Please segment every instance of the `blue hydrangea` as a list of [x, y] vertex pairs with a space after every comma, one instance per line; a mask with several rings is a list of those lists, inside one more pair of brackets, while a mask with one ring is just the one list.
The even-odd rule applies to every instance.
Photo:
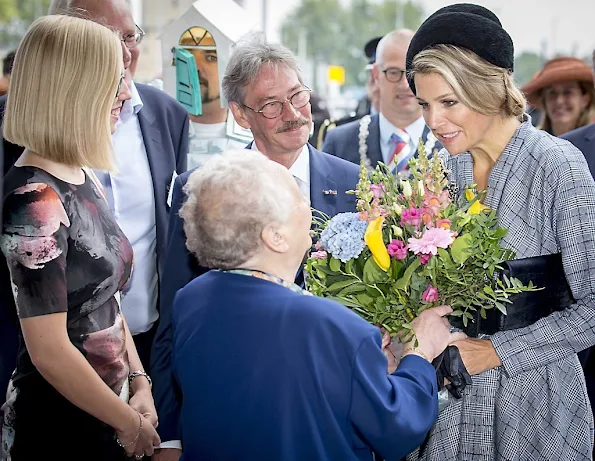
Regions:
[[365, 247], [364, 238], [368, 223], [359, 219], [359, 213], [341, 213], [333, 217], [329, 222], [327, 226], [321, 234], [320, 238], [320, 242], [324, 249], [334, 257], [344, 262], [358, 257]]

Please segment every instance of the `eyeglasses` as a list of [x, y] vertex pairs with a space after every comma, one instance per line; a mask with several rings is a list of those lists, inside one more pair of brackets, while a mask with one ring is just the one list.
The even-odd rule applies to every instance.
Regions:
[[390, 67], [381, 71], [384, 73], [387, 80], [392, 83], [396, 83], [402, 80], [403, 76], [404, 75], [406, 71], [398, 67]]
[[295, 109], [299, 109], [305, 106], [310, 102], [312, 89], [306, 88], [299, 91], [284, 101], [276, 101], [270, 102], [264, 105], [258, 110], [252, 108], [240, 102], [242, 106], [255, 112], [261, 114], [268, 119], [274, 119], [282, 115], [285, 102], [291, 104]]
[[582, 90], [577, 87], [575, 88], [565, 88], [560, 91], [550, 88], [546, 89], [543, 93], [546, 100], [553, 101], [557, 100], [560, 95], [565, 99], [569, 99], [578, 96], [582, 95]]
[[120, 78], [116, 93], [116, 99], [118, 98], [121, 92], [123, 80], [124, 80], [125, 76], [123, 73]]
[[128, 49], [134, 48], [140, 44], [145, 34], [141, 27], [135, 24], [136, 29], [137, 29], [135, 33], [124, 36], [121, 40]]

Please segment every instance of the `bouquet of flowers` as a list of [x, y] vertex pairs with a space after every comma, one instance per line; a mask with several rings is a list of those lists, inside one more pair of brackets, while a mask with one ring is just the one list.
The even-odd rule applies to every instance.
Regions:
[[452, 306], [452, 316], [460, 318], [464, 327], [478, 314], [485, 318], [486, 310], [496, 308], [505, 314], [510, 295], [538, 289], [530, 283], [526, 286], [516, 279], [497, 277], [501, 262], [514, 258], [514, 252], [501, 247], [499, 241], [508, 231], [498, 226], [496, 212], [480, 203], [481, 195], [474, 186], [467, 188], [459, 199], [450, 194], [445, 166], [438, 155], [429, 158], [420, 142], [418, 158], [409, 162], [412, 179], [398, 181], [382, 163], [370, 174], [362, 164], [358, 185], [354, 193], [357, 198], [357, 213], [342, 213], [330, 219], [325, 216], [318, 218], [319, 238], [306, 263], [306, 285], [313, 294], [333, 299], [357, 312], [366, 320], [385, 329], [390, 333], [412, 333], [410, 323], [423, 309], [445, 304]]

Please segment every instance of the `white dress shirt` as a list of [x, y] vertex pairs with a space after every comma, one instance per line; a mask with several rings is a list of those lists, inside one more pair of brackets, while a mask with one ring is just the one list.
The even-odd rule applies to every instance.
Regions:
[[[380, 112], [379, 117], [380, 144], [383, 161], [384, 164], [388, 165], [394, 146], [390, 138], [397, 128]], [[426, 125], [423, 117], [421, 117], [408, 126], [403, 128], [410, 137], [409, 144], [412, 152], [416, 152], [419, 142], [419, 141], [423, 134]], [[395, 164], [399, 164], [401, 158], [397, 157]]]
[[117, 172], [110, 173], [95, 171], [102, 184], [111, 209], [118, 224], [131, 243], [134, 252], [133, 269], [131, 279], [123, 290], [121, 305], [124, 316], [133, 335], [146, 332], [151, 328], [158, 318], [157, 300], [158, 294], [158, 278], [157, 267], [155, 201], [152, 177], [143, 138], [138, 119], [138, 113], [143, 106], [142, 100], [133, 82], [130, 87], [132, 98], [124, 103], [113, 139]]
[[[302, 194], [308, 201], [310, 204], [310, 162], [308, 145], [306, 144], [302, 149], [299, 155], [290, 168], [289, 171], [294, 177]], [[253, 142], [251, 149], [257, 151], [258, 149], [255, 142]]]

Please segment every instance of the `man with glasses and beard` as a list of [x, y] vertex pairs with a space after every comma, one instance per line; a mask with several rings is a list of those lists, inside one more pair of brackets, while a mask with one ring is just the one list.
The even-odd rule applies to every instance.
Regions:
[[328, 132], [321, 150], [358, 164], [363, 161], [368, 167], [375, 168], [379, 161], [388, 166], [394, 173], [404, 177], [408, 176], [408, 160], [416, 154], [420, 139], [430, 156], [435, 149], [441, 150], [441, 146], [424, 122], [421, 109], [405, 78], [405, 60], [408, 47], [414, 32], [406, 29], [391, 31], [379, 41], [376, 50], [376, 60], [372, 68], [372, 76], [376, 82], [379, 93], [379, 113], [365, 116], [361, 119], [341, 126]]
[[[255, 141], [248, 146], [289, 169], [296, 181], [301, 192], [315, 209], [331, 217], [338, 213], [355, 211], [355, 196], [345, 192], [354, 189], [358, 181], [359, 169], [356, 165], [316, 150], [307, 143], [312, 122], [310, 99], [311, 90], [305, 86], [299, 71], [296, 59], [289, 50], [279, 45], [266, 43], [262, 34], [251, 34], [236, 43], [223, 79], [223, 93], [237, 123], [242, 127], [252, 131]], [[187, 249], [182, 220], [177, 213], [186, 198], [183, 189], [191, 170], [176, 179], [174, 186], [165, 272], [161, 283], [161, 320], [152, 352], [152, 369], [154, 376], [154, 394], [160, 421], [158, 429], [163, 443], [174, 440], [181, 440], [179, 394], [172, 374], [171, 361], [172, 342], [171, 311], [175, 293], [193, 279], [210, 269], [199, 266]], [[182, 450], [162, 450], [156, 454], [158, 460], [177, 460]], [[298, 284], [303, 277], [301, 271], [296, 275]]]
[[236, 129], [233, 136], [230, 135], [230, 125], [234, 121], [228, 109], [221, 106], [217, 51], [216, 44], [210, 32], [198, 26], [187, 29], [182, 35], [179, 41], [179, 46], [193, 55], [198, 72], [202, 110], [200, 115], [190, 114], [188, 168], [190, 169], [201, 165], [212, 155], [221, 153], [228, 148], [243, 148], [253, 139], [248, 129], [241, 133]]

